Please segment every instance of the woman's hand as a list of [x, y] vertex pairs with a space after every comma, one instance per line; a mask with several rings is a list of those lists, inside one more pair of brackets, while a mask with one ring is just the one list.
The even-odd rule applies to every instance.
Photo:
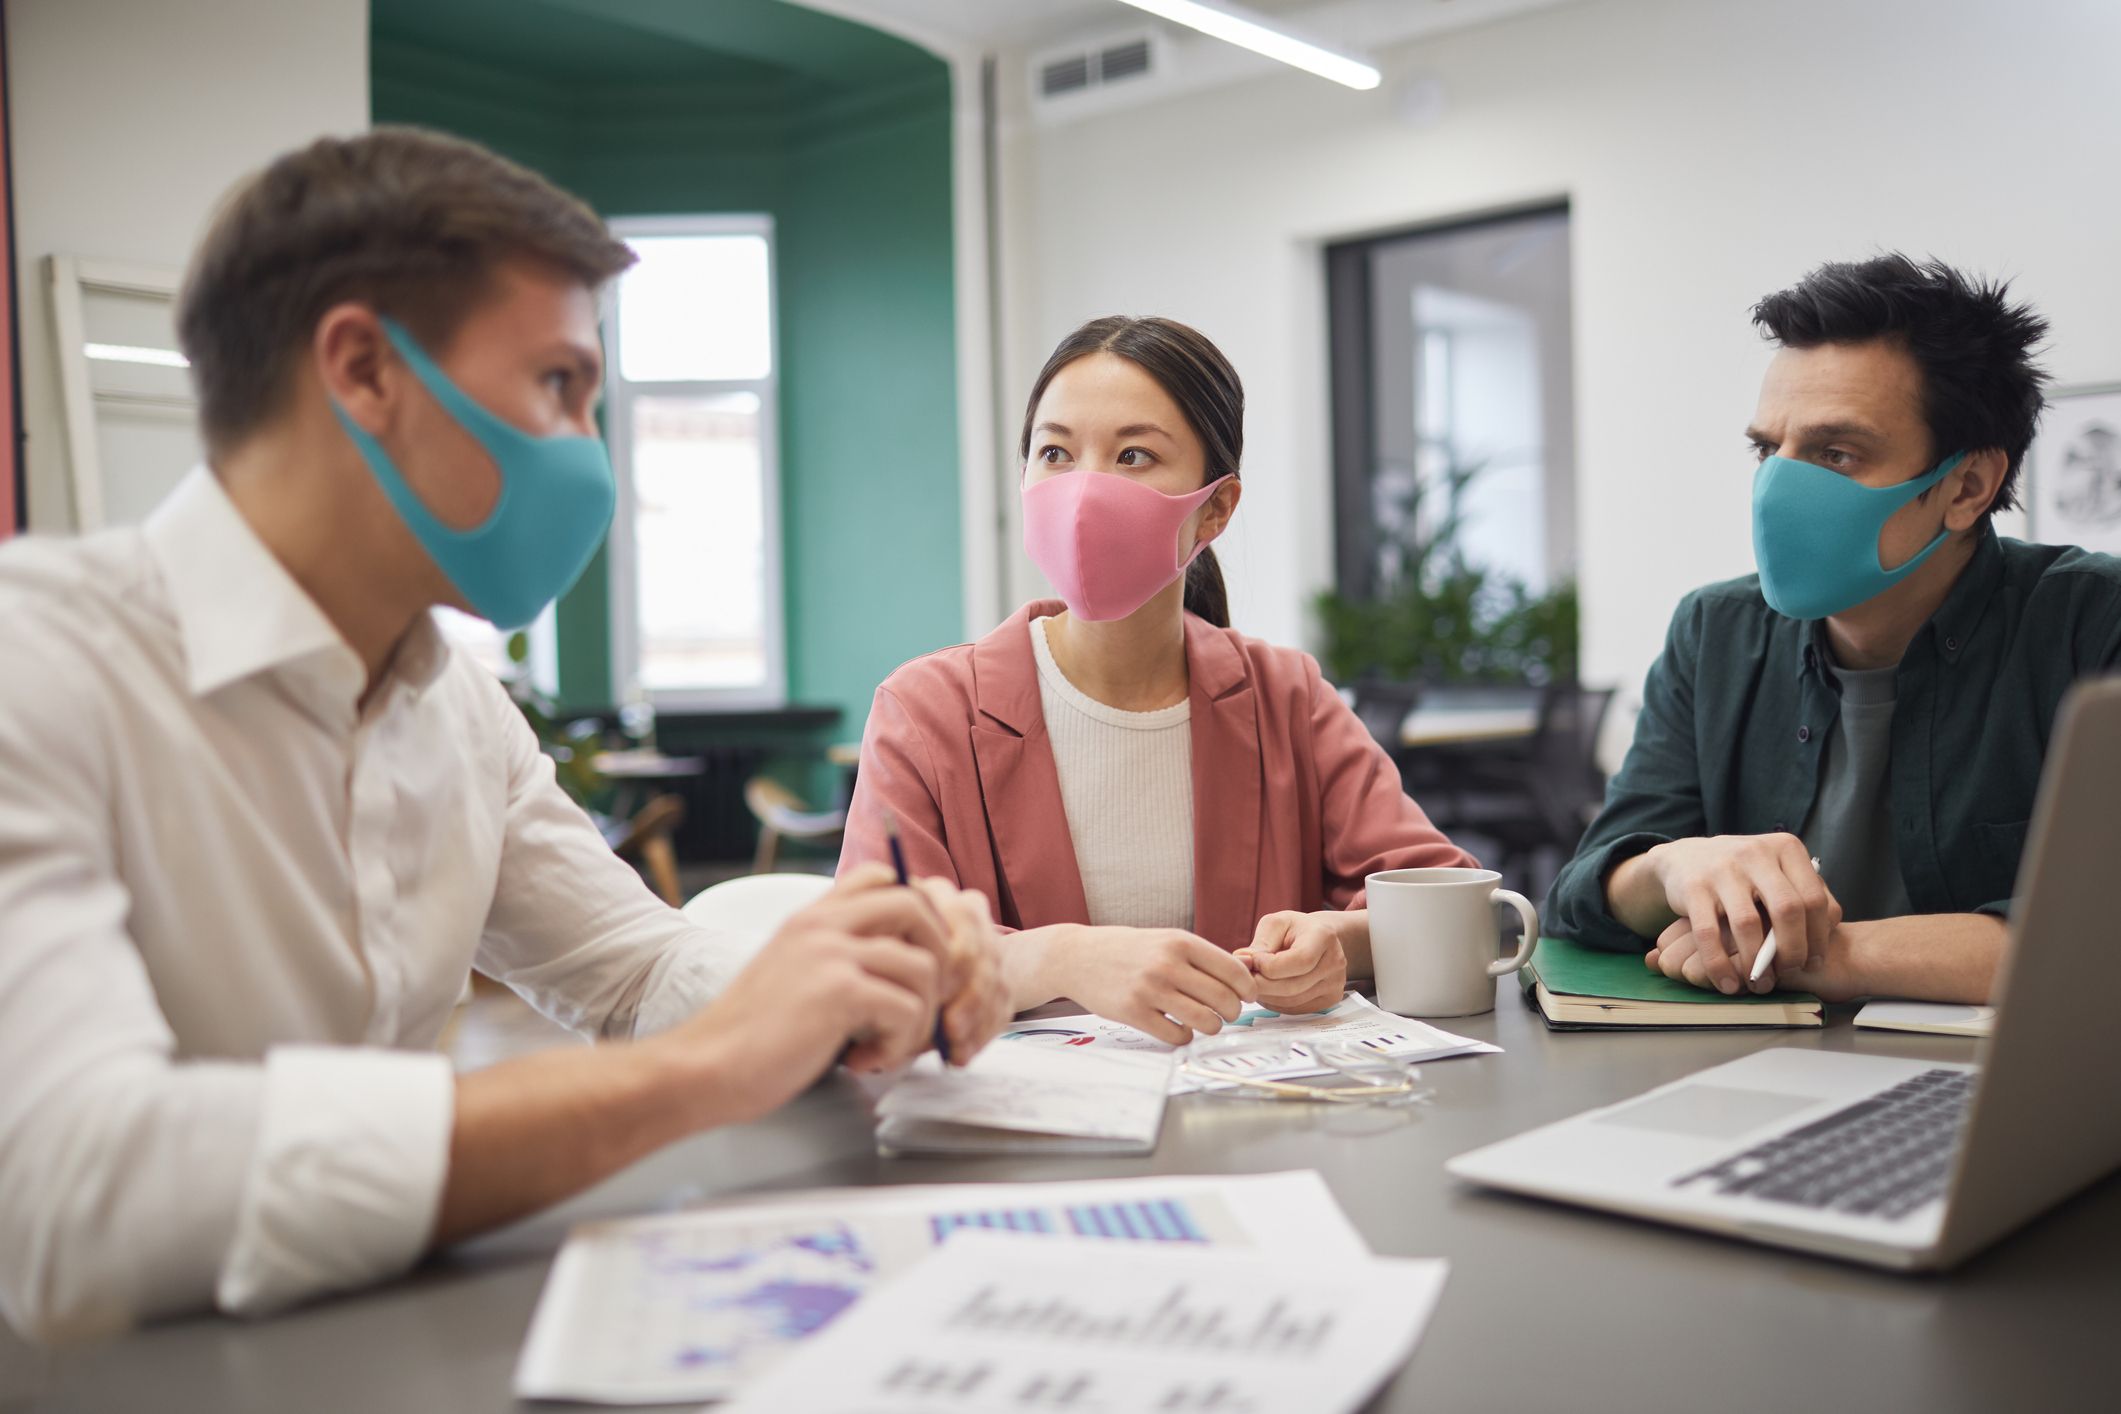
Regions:
[[1171, 1045], [1185, 1045], [1197, 1035], [1212, 1035], [1239, 1016], [1245, 1002], [1257, 999], [1257, 982], [1247, 967], [1217, 945], [1184, 930], [1066, 925], [1017, 935], [1007, 945], [1013, 949], [1030, 941], [1043, 950], [1037, 990], [1049, 997], [1066, 996], [1099, 1015], [1125, 1023]]
[[1266, 915], [1258, 923], [1252, 943], [1234, 955], [1258, 973], [1258, 1002], [1280, 1013], [1302, 1013], [1328, 1010], [1345, 996], [1349, 965], [1342, 933], [1350, 915], [1332, 911], [1309, 913], [1285, 911]]

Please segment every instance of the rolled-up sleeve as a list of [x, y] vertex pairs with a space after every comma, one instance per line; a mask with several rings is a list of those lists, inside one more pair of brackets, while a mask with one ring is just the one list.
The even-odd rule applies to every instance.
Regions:
[[545, 1015], [583, 1034], [619, 1038], [647, 1035], [681, 1021], [714, 1000], [755, 952], [755, 941], [703, 930], [652, 893], [634, 870], [613, 852], [588, 816], [557, 784], [552, 762], [498, 682], [484, 683], [507, 774], [506, 828], [495, 895], [475, 958], [476, 969], [514, 989]]
[[446, 1176], [453, 1120], [454, 1072], [445, 1055], [372, 1048], [282, 1047], [267, 1053], [256, 1134], [229, 1249], [216, 1286], [217, 1305], [233, 1313], [260, 1316], [322, 1292], [361, 1286], [411, 1267], [429, 1243]]
[[92, 694], [71, 694], [62, 675], [0, 705], [0, 1055], [0, 1308], [19, 1331], [42, 1341], [87, 1338], [148, 1318], [220, 1305], [247, 1313], [374, 1280], [410, 1265], [428, 1241], [446, 1168], [454, 1081], [443, 1057], [351, 1049], [274, 1052], [266, 1062], [182, 1058], [127, 923], [132, 900], [116, 869], [107, 824], [108, 762], [89, 746], [100, 729]]
[[1699, 615], [1697, 595], [1689, 595], [1674, 614], [1665, 647], [1645, 678], [1642, 710], [1624, 763], [1609, 784], [1604, 805], [1549, 891], [1543, 915], [1546, 930], [1556, 936], [1617, 951], [1642, 951], [1648, 944], [1613, 916], [1606, 895], [1607, 880], [1617, 865], [1662, 843], [1706, 833], [1694, 711], [1694, 685], [1698, 648]]

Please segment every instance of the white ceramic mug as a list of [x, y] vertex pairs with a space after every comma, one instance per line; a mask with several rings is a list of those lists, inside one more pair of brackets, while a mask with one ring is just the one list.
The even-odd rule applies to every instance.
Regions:
[[[1380, 872], [1367, 877], [1367, 903], [1377, 1002], [1388, 1011], [1412, 1017], [1449, 1017], [1486, 1013], [1495, 1007], [1495, 979], [1519, 969], [1530, 959], [1538, 942], [1540, 925], [1537, 911], [1523, 895], [1499, 887], [1501, 875], [1493, 871], [1467, 868], [1419, 868]], [[1491, 901], [1497, 898], [1516, 908], [1524, 927], [1523, 941], [1512, 957], [1496, 958], [1499, 933]]]

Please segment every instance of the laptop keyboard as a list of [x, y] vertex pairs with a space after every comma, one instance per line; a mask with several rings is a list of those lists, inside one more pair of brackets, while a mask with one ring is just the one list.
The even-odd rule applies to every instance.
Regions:
[[1879, 1094], [1673, 1182], [1677, 1187], [1707, 1180], [1722, 1194], [1745, 1196], [1858, 1215], [1896, 1219], [1943, 1195], [1976, 1073], [1934, 1068]]

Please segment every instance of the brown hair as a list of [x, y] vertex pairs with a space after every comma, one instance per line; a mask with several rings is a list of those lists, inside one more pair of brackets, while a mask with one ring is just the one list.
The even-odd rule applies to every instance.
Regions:
[[282, 156], [229, 193], [191, 263], [177, 305], [177, 331], [198, 399], [206, 446], [224, 451], [274, 415], [287, 399], [293, 359], [327, 309], [346, 300], [362, 300], [403, 323], [428, 349], [439, 351], [487, 292], [496, 265], [520, 256], [549, 263], [595, 289], [631, 264], [635, 257], [588, 207], [527, 169], [469, 142], [418, 129], [384, 127], [354, 138], [325, 138]]
[[[1239, 472], [1243, 443], [1244, 394], [1240, 378], [1225, 356], [1205, 335], [1187, 325], [1166, 318], [1109, 316], [1087, 322], [1060, 342], [1036, 378], [1026, 407], [1019, 457], [1028, 459], [1037, 406], [1053, 377], [1074, 360], [1100, 351], [1115, 354], [1141, 367], [1171, 396], [1204, 448], [1206, 460], [1205, 484]], [[1226, 588], [1213, 548], [1206, 548], [1189, 565], [1184, 592], [1184, 609], [1221, 628], [1231, 626]]]

